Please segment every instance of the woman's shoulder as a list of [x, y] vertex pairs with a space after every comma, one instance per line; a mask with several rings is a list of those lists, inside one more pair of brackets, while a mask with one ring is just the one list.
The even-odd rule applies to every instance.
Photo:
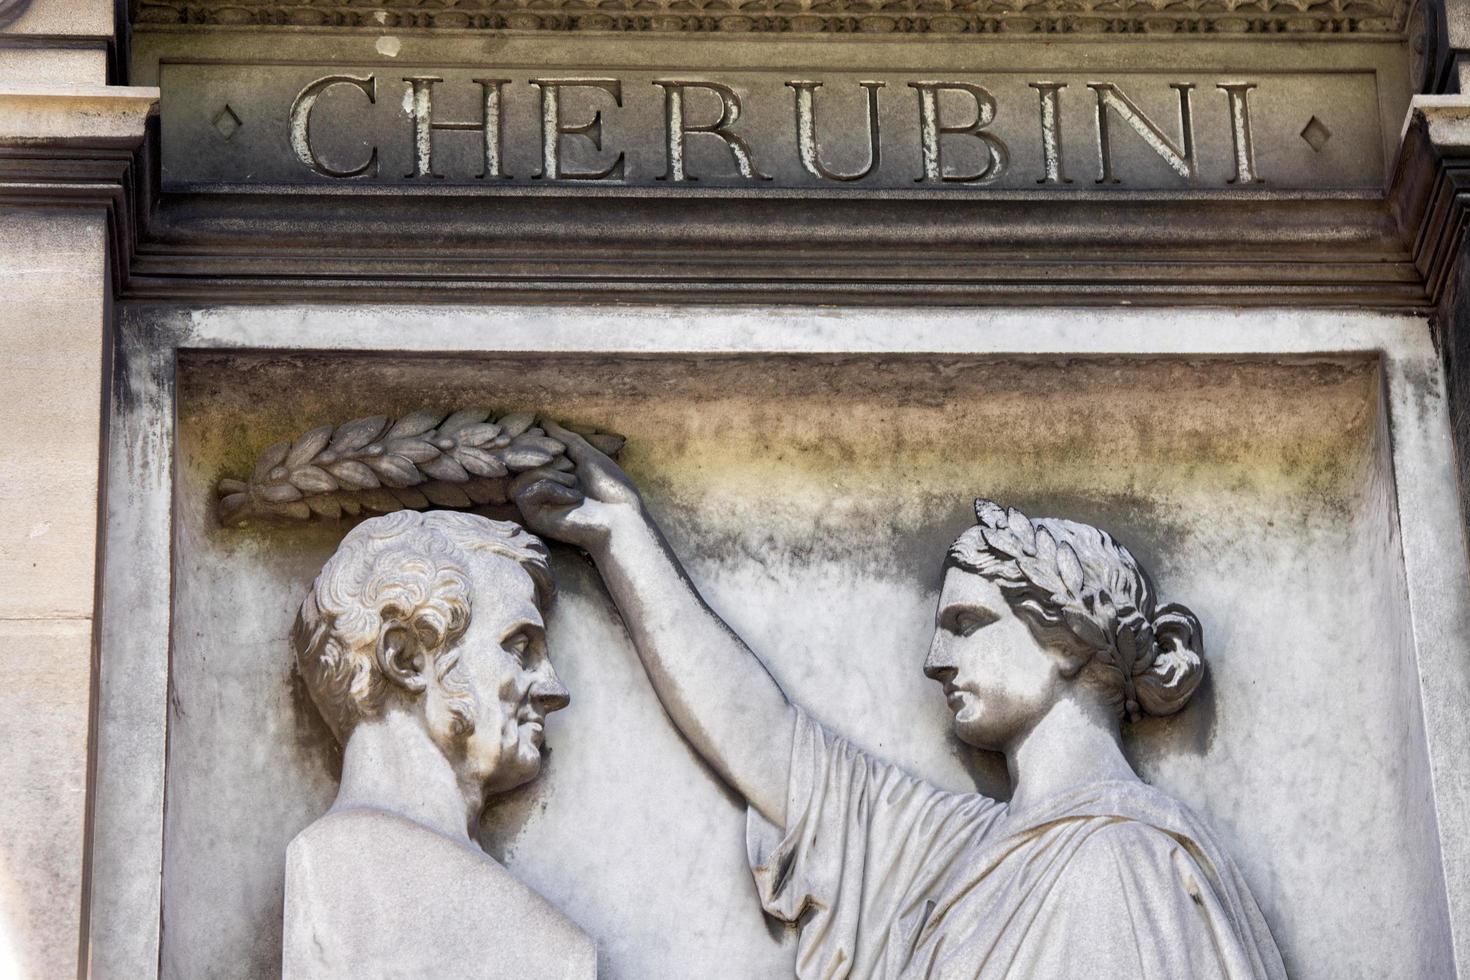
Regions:
[[1095, 818], [1083, 832], [1068, 868], [1074, 875], [1089, 876], [1099, 872], [1122, 872], [1124, 877], [1163, 876], [1174, 880], [1180, 870], [1198, 865], [1197, 849], [1187, 846], [1192, 842], [1151, 824], [1129, 819]]
[[1055, 799], [1042, 811], [1034, 812], [1028, 822], [1034, 829], [1045, 825], [1070, 826], [1074, 845], [1070, 863], [1084, 873], [1095, 865], [1125, 869], [1132, 875], [1164, 875], [1173, 880], [1199, 877], [1218, 879], [1231, 862], [1208, 825], [1183, 803], [1143, 782], [1102, 782], [1082, 787]]

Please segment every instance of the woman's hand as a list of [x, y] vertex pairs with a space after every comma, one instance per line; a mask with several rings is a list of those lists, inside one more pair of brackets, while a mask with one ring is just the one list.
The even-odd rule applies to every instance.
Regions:
[[636, 487], [616, 463], [581, 436], [546, 419], [539, 422], [546, 434], [566, 445], [566, 454], [576, 465], [575, 475], [542, 470], [522, 474], [511, 487], [511, 495], [529, 527], [536, 532], [562, 542], [578, 546], [595, 554], [606, 545], [614, 527], [621, 519], [642, 515], [642, 501]]

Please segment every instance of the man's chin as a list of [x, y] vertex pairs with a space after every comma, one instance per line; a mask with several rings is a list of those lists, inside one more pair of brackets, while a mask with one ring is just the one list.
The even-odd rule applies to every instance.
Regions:
[[518, 748], [517, 754], [497, 771], [486, 784], [487, 792], [496, 794], [511, 791], [535, 780], [539, 775], [542, 761], [540, 750], [534, 746], [523, 744]]

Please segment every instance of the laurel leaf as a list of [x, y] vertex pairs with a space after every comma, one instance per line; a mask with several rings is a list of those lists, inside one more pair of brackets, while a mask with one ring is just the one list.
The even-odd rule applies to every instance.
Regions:
[[999, 551], [1014, 559], [1025, 556], [1025, 550], [1020, 539], [1007, 528], [983, 528], [982, 533], [986, 541], [993, 550]]
[[552, 454], [536, 449], [527, 447], [523, 448], [513, 445], [501, 453], [503, 459], [508, 468], [514, 471], [524, 471], [545, 465], [553, 458]]
[[429, 461], [421, 464], [420, 468], [425, 475], [434, 479], [456, 483], [462, 483], [470, 477], [464, 468], [455, 459], [447, 455], [441, 455]]
[[227, 524], [241, 518], [245, 512], [250, 502], [249, 494], [237, 492], [226, 495], [219, 501], [218, 512], [221, 523]]
[[350, 516], [357, 516], [361, 511], [361, 504], [356, 498], [350, 495], [344, 495], [338, 498], [343, 512]]
[[502, 435], [508, 436], [513, 439], [525, 432], [532, 426], [535, 420], [535, 413], [525, 412], [520, 412], [507, 415], [499, 419], [497, 423], [502, 431]]
[[418, 488], [394, 488], [390, 491], [406, 508], [415, 509], [421, 509], [428, 506], [428, 499]]
[[344, 460], [328, 465], [326, 468], [346, 490], [356, 490], [376, 488], [380, 485], [379, 479], [370, 467], [364, 463], [352, 460]]
[[1095, 650], [1102, 651], [1110, 651], [1112, 647], [1102, 629], [1093, 619], [1082, 611], [1067, 607], [1063, 612], [1063, 617], [1068, 627], [1072, 633]]
[[472, 505], [472, 500], [458, 485], [441, 481], [435, 481], [424, 484], [420, 488], [431, 503], [437, 506], [450, 507], [467, 507]]
[[477, 476], [486, 477], [505, 476], [508, 471], [500, 459], [481, 449], [461, 445], [454, 450], [454, 457], [466, 471]]
[[493, 423], [479, 423], [466, 426], [450, 434], [462, 446], [481, 447], [491, 442], [503, 433], [501, 428]]
[[392, 426], [386, 434], [381, 438], [385, 441], [420, 435], [436, 427], [443, 417], [443, 413], [427, 409], [414, 412], [405, 416]]
[[365, 491], [358, 495], [358, 499], [365, 508], [380, 513], [390, 513], [404, 508], [399, 501], [392, 493], [385, 489], [378, 488]]
[[250, 482], [258, 484], [266, 481], [271, 470], [280, 465], [285, 459], [291, 447], [291, 441], [284, 441], [272, 445], [265, 450], [258, 459], [252, 474]]
[[1057, 548], [1057, 566], [1062, 582], [1072, 596], [1080, 598], [1082, 594], [1084, 585], [1084, 573], [1078, 557], [1070, 544], [1061, 541]]
[[450, 437], [456, 437], [461, 430], [471, 426], [484, 423], [490, 414], [487, 410], [479, 409], [467, 409], [454, 412], [439, 425], [438, 430], [440, 434]]
[[1017, 538], [1025, 554], [1029, 556], [1036, 554], [1036, 546], [1035, 531], [1031, 521], [1023, 514], [1015, 508], [1010, 508], [1007, 514], [1007, 529]]
[[546, 468], [556, 471], [563, 472], [571, 472], [575, 471], [576, 466], [575, 462], [563, 454], [557, 456], [548, 464]]
[[483, 505], [490, 504], [504, 504], [508, 502], [507, 483], [506, 479], [489, 479], [479, 478], [468, 481], [464, 486], [465, 492], [475, 504]]
[[371, 458], [368, 465], [378, 474], [383, 484], [392, 487], [407, 487], [423, 482], [423, 478], [414, 465], [402, 456], [386, 455]]
[[412, 438], [404, 438], [385, 442], [385, 453], [399, 455], [416, 464], [424, 464], [440, 455], [440, 451], [430, 443], [422, 439]]
[[286, 483], [280, 484], [271, 484], [259, 488], [259, 497], [271, 503], [283, 503], [298, 500], [302, 497], [301, 491], [293, 485]]
[[1042, 568], [1054, 568], [1056, 564], [1057, 545], [1055, 539], [1045, 527], [1036, 528], [1035, 539], [1035, 553], [1038, 565]]
[[323, 494], [305, 498], [305, 502], [311, 511], [323, 517], [334, 519], [339, 519], [342, 514], [342, 507], [334, 494]]
[[290, 474], [290, 481], [305, 494], [329, 493], [336, 490], [338, 486], [337, 481], [325, 470], [315, 466], [303, 465], [292, 470]]
[[276, 510], [283, 515], [298, 520], [309, 520], [311, 516], [311, 510], [305, 502], [300, 500], [277, 505]]
[[563, 443], [551, 437], [543, 435], [533, 435], [528, 433], [513, 439], [511, 444], [512, 448], [521, 449], [532, 449], [544, 452], [552, 456], [558, 455], [566, 451]]
[[975, 500], [975, 510], [979, 524], [985, 527], [1004, 528], [1006, 524], [1006, 511], [993, 501], [981, 498]]
[[624, 446], [626, 439], [622, 436], [610, 433], [593, 432], [585, 436], [586, 441], [599, 451], [609, 456], [615, 456]]
[[334, 431], [331, 425], [314, 428], [298, 437], [285, 459], [283, 464], [290, 468], [298, 467], [312, 461], [320, 451], [326, 447]]
[[339, 426], [328, 447], [333, 451], [340, 453], [349, 453], [360, 449], [372, 442], [382, 431], [388, 420], [384, 415], [357, 419]]
[[222, 495], [228, 495], [248, 492], [249, 488], [248, 484], [242, 481], [226, 478], [219, 481], [218, 488], [218, 492]]

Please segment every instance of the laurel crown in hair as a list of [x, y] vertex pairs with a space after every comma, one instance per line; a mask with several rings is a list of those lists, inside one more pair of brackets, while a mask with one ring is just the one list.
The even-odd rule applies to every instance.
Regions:
[[[1051, 599], [1069, 631], [1081, 642], [1094, 649], [1096, 659], [1116, 669], [1122, 677], [1125, 708], [1131, 718], [1139, 717], [1140, 711], [1133, 677], [1151, 670], [1160, 653], [1151, 619], [1153, 595], [1146, 577], [1126, 551], [1102, 531], [1083, 524], [1072, 525], [1080, 532], [1078, 543], [1097, 554], [1080, 555], [1071, 543], [1059, 540], [1043, 525], [1038, 525], [1014, 507], [1006, 509], [987, 499], [977, 499], [975, 506], [978, 523], [988, 548], [998, 557], [1008, 558], [1031, 585], [1051, 593]], [[1138, 572], [1138, 583], [1128, 582], [1128, 570], [1120, 559], [1125, 559]], [[1089, 565], [1094, 573], [1092, 582], [1086, 572]]]

